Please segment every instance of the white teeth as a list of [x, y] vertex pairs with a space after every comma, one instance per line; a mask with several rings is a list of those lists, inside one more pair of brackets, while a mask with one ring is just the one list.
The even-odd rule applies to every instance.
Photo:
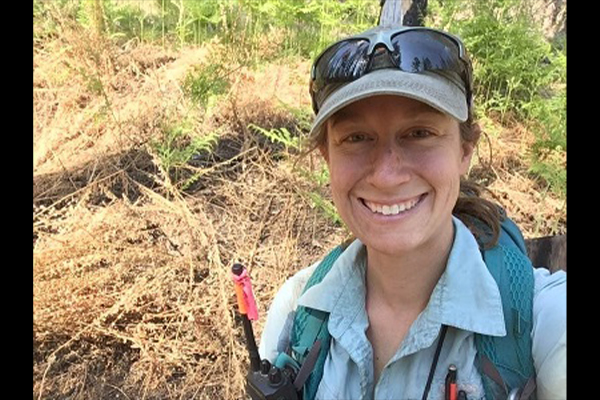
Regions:
[[419, 199], [415, 199], [410, 201], [389, 206], [370, 202], [365, 200], [365, 203], [371, 211], [377, 213], [385, 215], [395, 215], [401, 212], [409, 210], [413, 208], [419, 201]]
[[385, 206], [385, 204], [382, 208], [382, 212], [384, 215], [388, 215], [397, 214], [399, 209], [398, 205], [389, 206]]

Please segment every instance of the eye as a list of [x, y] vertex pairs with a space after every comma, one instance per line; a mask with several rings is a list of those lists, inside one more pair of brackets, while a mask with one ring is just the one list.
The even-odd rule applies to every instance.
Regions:
[[425, 129], [415, 129], [408, 134], [412, 138], [420, 139], [424, 139], [435, 135], [431, 130]]
[[362, 142], [368, 140], [368, 136], [366, 134], [362, 133], [354, 133], [347, 135], [343, 140], [343, 142], [352, 143], [357, 143]]

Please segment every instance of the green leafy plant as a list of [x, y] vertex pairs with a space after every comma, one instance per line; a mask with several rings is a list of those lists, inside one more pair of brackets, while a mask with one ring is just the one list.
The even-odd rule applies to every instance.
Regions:
[[198, 178], [194, 174], [189, 178], [189, 173], [185, 174], [183, 172], [189, 169], [189, 162], [204, 152], [211, 152], [213, 148], [216, 144], [219, 136], [217, 132], [212, 132], [202, 135], [193, 135], [194, 130], [193, 125], [190, 121], [186, 121], [178, 125], [164, 127], [163, 136], [160, 140], [155, 140], [150, 142], [150, 146], [156, 154], [160, 163], [160, 167], [165, 175], [169, 177], [174, 184], [181, 183], [181, 188], [184, 189], [194, 182]]
[[[286, 154], [291, 149], [296, 150], [300, 150], [300, 138], [291, 134], [287, 128], [276, 128], [268, 130], [251, 123], [247, 127], [263, 135], [273, 143], [284, 145]], [[342, 221], [333, 203], [324, 197], [316, 191], [309, 191], [299, 190], [301, 195], [310, 200], [313, 206], [317, 208], [329, 219], [336, 225], [341, 225]], [[326, 165], [322, 165], [316, 172], [311, 172], [304, 168], [300, 168], [296, 170], [299, 175], [311, 181], [321, 187], [329, 183], [329, 171]]]
[[542, 178], [548, 183], [548, 187], [554, 192], [563, 198], [565, 198], [567, 189], [566, 184], [566, 160], [563, 159], [564, 153], [560, 147], [559, 147], [552, 151], [546, 151], [543, 156], [537, 155], [529, 171], [535, 174]]
[[288, 154], [292, 151], [296, 151], [300, 149], [300, 137], [292, 135], [288, 129], [284, 127], [279, 128], [275, 128], [268, 130], [254, 124], [248, 124], [248, 128], [249, 128], [262, 135], [268, 139], [271, 143], [275, 144], [284, 145], [284, 150], [283, 148], [284, 153]]
[[332, 222], [337, 225], [342, 225], [343, 223], [340, 217], [334, 204], [330, 201], [326, 199], [318, 193], [314, 192], [308, 192], [304, 194], [311, 200], [312, 204], [316, 207]]
[[[293, 117], [297, 129], [301, 132], [309, 132], [312, 124], [312, 120], [314, 116], [312, 109], [305, 107], [296, 107], [286, 103], [280, 102], [280, 106], [286, 111], [290, 113]], [[302, 80], [302, 84], [305, 82]]]
[[[180, 47], [190, 43], [199, 44], [216, 36], [236, 50], [231, 56], [247, 61], [256, 61], [258, 55], [265, 55], [265, 46], [276, 46], [267, 52], [275, 57], [285, 57], [291, 55], [300, 55], [312, 58], [330, 42], [351, 33], [364, 30], [376, 23], [380, 5], [377, 1], [353, 0], [338, 1], [334, 0], [222, 0], [159, 0], [128, 3], [104, 0], [104, 5], [106, 17], [112, 37], [138, 38], [142, 41], [161, 38], [163, 45], [170, 43]], [[84, 25], [89, 25], [90, 14], [85, 7], [78, 7], [78, 20]], [[280, 38], [271, 38], [274, 34]]]
[[183, 92], [190, 97], [193, 102], [202, 106], [206, 107], [213, 104], [215, 98], [227, 92], [230, 85], [227, 76], [229, 72], [220, 64], [216, 63], [212, 63], [207, 65], [194, 67], [192, 71], [188, 72], [183, 82]]
[[314, 182], [318, 184], [320, 186], [324, 186], [330, 182], [330, 179], [329, 170], [326, 165], [322, 165], [320, 169], [312, 174], [312, 178]]
[[128, 40], [134, 38], [138, 38], [141, 42], [157, 40], [160, 36], [160, 17], [157, 12], [153, 12], [131, 4], [107, 3], [106, 10], [109, 30], [113, 38]]
[[298, 150], [300, 146], [300, 138], [291, 134], [288, 129], [284, 127], [280, 128], [276, 128], [269, 130], [265, 129], [254, 124], [249, 124], [247, 127], [263, 135], [267, 138], [273, 143], [281, 144], [285, 146], [285, 151], [289, 152], [290, 149], [294, 150]]
[[528, 1], [506, 0], [470, 1], [447, 0], [442, 4], [436, 2], [432, 4], [432, 19], [442, 28], [457, 34], [462, 38], [474, 62], [475, 94], [477, 101], [485, 103], [487, 109], [504, 113], [509, 111], [520, 112], [523, 104], [531, 100], [539, 87], [547, 84], [548, 69], [543, 59], [551, 52], [550, 46], [533, 24]]

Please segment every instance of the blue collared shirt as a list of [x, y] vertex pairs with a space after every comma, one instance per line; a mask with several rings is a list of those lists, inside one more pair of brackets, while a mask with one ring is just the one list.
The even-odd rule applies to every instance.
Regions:
[[[443, 399], [445, 377], [450, 364], [457, 365], [458, 387], [466, 392], [469, 400], [482, 399], [484, 395], [480, 376], [474, 363], [475, 357], [474, 333], [498, 336], [506, 335], [501, 299], [497, 285], [484, 263], [474, 237], [461, 221], [454, 217], [455, 237], [446, 269], [433, 290], [429, 303], [413, 323], [396, 352], [382, 371], [378, 382], [374, 382], [373, 351], [366, 334], [369, 323], [365, 305], [365, 283], [366, 253], [364, 245], [358, 240], [354, 241], [337, 260], [322, 282], [302, 293], [305, 284], [318, 263], [297, 273], [284, 284], [273, 301], [263, 332], [259, 350], [262, 357], [273, 361], [279, 352], [287, 350], [292, 319], [298, 304], [330, 313], [328, 327], [332, 339], [321, 382], [316, 395], [316, 399], [420, 399], [427, 379], [442, 325], [448, 325], [448, 329], [428, 399]], [[537, 399], [566, 399], [566, 273], [562, 271], [551, 274], [547, 269], [535, 269], [533, 345], [532, 351], [537, 374]]]

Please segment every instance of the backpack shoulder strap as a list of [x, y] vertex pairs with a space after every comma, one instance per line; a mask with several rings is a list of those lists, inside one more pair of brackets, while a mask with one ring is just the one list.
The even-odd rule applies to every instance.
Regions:
[[475, 343], [477, 350], [478, 365], [482, 378], [487, 399], [492, 399], [506, 397], [511, 389], [525, 386], [528, 381], [534, 379], [535, 372], [531, 350], [532, 343], [531, 336], [531, 331], [533, 323], [533, 301], [534, 283], [533, 268], [527, 255], [523, 236], [514, 222], [507, 217], [502, 221], [499, 242], [495, 247], [487, 250], [482, 250], [483, 258], [491, 274], [497, 283], [501, 296], [507, 335], [503, 337], [475, 334]]
[[[298, 306], [294, 318], [291, 336], [291, 348], [292, 356], [298, 363], [302, 364], [309, 352], [315, 342], [319, 340], [321, 344], [320, 352], [313, 370], [304, 385], [303, 396], [303, 400], [311, 400], [315, 397], [318, 386], [323, 374], [324, 363], [328, 353], [330, 344], [330, 337], [327, 325], [329, 314], [325, 312], [302, 306]], [[321, 262], [317, 267], [309, 279], [304, 289], [303, 293], [311, 287], [321, 282], [330, 270], [334, 263], [344, 250], [344, 245], [339, 245], [330, 252]]]

